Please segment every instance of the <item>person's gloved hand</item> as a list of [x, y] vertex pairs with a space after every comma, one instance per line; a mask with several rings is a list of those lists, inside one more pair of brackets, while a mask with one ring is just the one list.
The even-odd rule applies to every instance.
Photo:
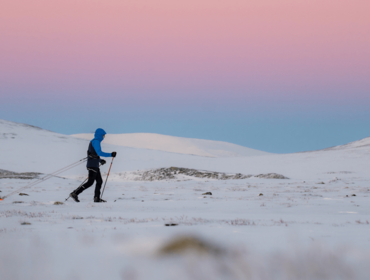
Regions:
[[102, 158], [100, 162], [102, 166], [103, 165], [106, 164], [106, 161], [103, 159]]
[[118, 152], [112, 152], [111, 155], [112, 157], [116, 157], [117, 153]]

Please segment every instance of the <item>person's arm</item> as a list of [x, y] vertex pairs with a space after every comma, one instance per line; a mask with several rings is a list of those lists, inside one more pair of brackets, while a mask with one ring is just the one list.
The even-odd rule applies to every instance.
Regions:
[[109, 157], [113, 156], [110, 154], [112, 153], [106, 153], [101, 150], [101, 146], [99, 141], [93, 141], [92, 144], [98, 156]]

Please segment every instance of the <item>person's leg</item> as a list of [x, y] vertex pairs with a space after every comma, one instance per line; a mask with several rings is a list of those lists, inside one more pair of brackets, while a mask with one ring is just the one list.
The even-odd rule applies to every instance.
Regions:
[[[88, 181], [83, 185], [74, 191], [77, 195], [81, 193], [85, 190], [92, 186], [94, 182], [96, 179], [98, 171], [94, 168], [89, 168], [89, 174]], [[99, 173], [100, 175], [100, 172]]]
[[84, 185], [80, 186], [70, 194], [70, 198], [71, 197], [77, 202], [79, 202], [78, 197], [78, 195], [84, 191], [86, 189], [92, 186], [97, 176], [97, 170], [94, 168], [88, 168], [89, 172], [89, 175], [88, 180]]
[[96, 179], [96, 184], [94, 197], [96, 198], [100, 198], [100, 196], [101, 192], [100, 192], [103, 181], [102, 178], [100, 171], [100, 169], [97, 170]]

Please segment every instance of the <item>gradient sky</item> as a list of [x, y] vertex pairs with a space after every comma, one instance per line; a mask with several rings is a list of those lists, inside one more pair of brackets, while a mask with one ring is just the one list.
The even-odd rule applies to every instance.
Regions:
[[286, 0], [109, 0], [31, 0], [12, 0], [0, 2], [0, 118], [15, 121], [28, 123], [66, 134], [89, 132], [100, 126], [111, 133], [152, 132], [178, 136], [226, 141], [271, 152], [292, 152], [324, 148], [370, 136], [370, 0], [312, 0], [308, 1]]

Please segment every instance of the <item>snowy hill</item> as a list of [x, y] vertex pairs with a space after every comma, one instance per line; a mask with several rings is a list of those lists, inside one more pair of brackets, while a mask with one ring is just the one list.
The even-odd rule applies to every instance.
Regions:
[[[29, 125], [4, 120], [0, 120], [0, 169], [17, 172], [36, 172], [47, 173], [51, 172], [85, 157], [88, 144], [91, 138], [87, 140], [60, 134]], [[214, 171], [238, 173], [233, 171], [233, 167], [231, 164], [226, 170], [221, 166], [212, 166], [212, 157], [198, 156], [186, 154], [182, 154], [164, 151], [119, 146], [108, 144], [105, 139], [102, 143], [103, 151], [108, 152], [117, 151], [118, 155], [113, 168], [118, 172], [139, 170], [175, 166], [189, 168], [210, 169], [214, 168]], [[87, 172], [83, 164], [81, 166], [66, 173], [65, 175], [69, 175], [73, 174], [78, 175]], [[103, 171], [106, 167], [102, 167]]]
[[60, 166], [66, 165], [85, 156], [86, 142], [69, 136], [56, 133], [33, 126], [25, 124], [17, 123], [4, 120], [0, 120], [0, 169], [15, 171], [32, 171], [51, 172]]
[[368, 137], [363, 139], [348, 143], [349, 144], [341, 145], [325, 149], [323, 150], [343, 150], [357, 148], [370, 148], [370, 137]]
[[[36, 172], [49, 173], [85, 157], [89, 140], [80, 139], [66, 135], [56, 133], [33, 126], [4, 120], [0, 120], [0, 169], [18, 172]], [[114, 166], [120, 171], [162, 167], [166, 164], [178, 165], [182, 163], [186, 166], [189, 161], [195, 161], [194, 156], [171, 153], [166, 152], [109, 145], [103, 142], [102, 149], [107, 152], [118, 151], [118, 156]], [[83, 164], [79, 167], [66, 174], [84, 174], [86, 170]]]
[[[231, 154], [229, 147], [238, 148], [239, 155], [244, 152], [250, 156], [220, 157], [200, 156], [148, 149], [119, 146], [105, 143], [110, 140], [110, 136], [114, 138], [118, 135], [109, 135], [102, 143], [102, 149], [106, 152], [118, 151], [118, 155], [112, 168], [113, 173], [127, 172], [172, 167], [186, 168], [236, 174], [253, 175], [273, 173], [278, 173], [290, 178], [299, 177], [305, 177], [324, 172], [343, 171], [353, 171], [367, 173], [367, 157], [370, 153], [370, 146], [365, 145], [369, 138], [331, 149], [305, 153], [289, 154], [283, 155], [266, 153], [262, 156], [251, 156], [252, 152], [261, 155], [265, 153], [227, 143], [212, 141], [162, 136], [153, 134], [161, 139], [167, 139], [172, 146], [176, 148], [175, 144], [192, 147], [191, 145], [200, 151], [205, 153], [219, 150], [227, 151]], [[0, 120], [0, 169], [16, 172], [32, 172], [49, 173], [85, 157], [90, 135], [87, 140], [56, 133], [36, 127], [4, 120]], [[67, 176], [84, 176], [86, 172], [84, 164], [64, 174]], [[107, 166], [103, 166], [101, 170], [106, 171]], [[118, 176], [112, 175], [112, 179], [116, 178], [120, 180]], [[206, 147], [206, 143], [210, 144], [211, 148]], [[353, 156], [358, 160], [353, 163]], [[360, 147], [355, 149], [351, 147]]]
[[[134, 133], [130, 134], [106, 134], [105, 143], [120, 146], [149, 149], [184, 154], [212, 157], [230, 157], [251, 156], [268, 155], [269, 153], [226, 142], [196, 139], [170, 136], [150, 133]], [[73, 137], [90, 140], [93, 138], [93, 134], [74, 134]]]

